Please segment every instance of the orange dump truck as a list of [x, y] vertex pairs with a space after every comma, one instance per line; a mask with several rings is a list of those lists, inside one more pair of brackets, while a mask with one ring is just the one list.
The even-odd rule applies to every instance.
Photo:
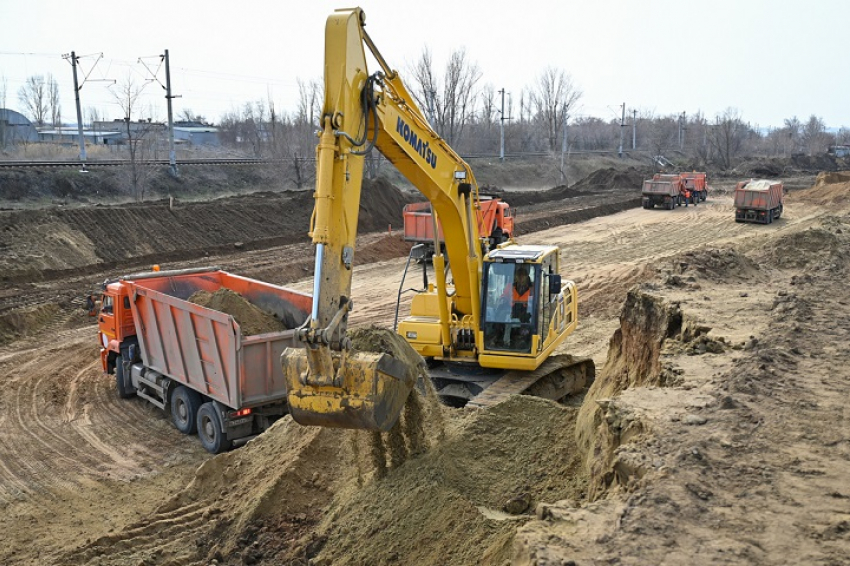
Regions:
[[782, 182], [765, 180], [752, 180], [739, 182], [736, 187], [734, 200], [735, 208], [735, 222], [751, 222], [769, 224], [780, 217], [784, 206], [784, 188]]
[[681, 173], [680, 176], [683, 181], [685, 189], [690, 192], [694, 201], [706, 201], [708, 194], [707, 176], [705, 172], [691, 172], [689, 173]]
[[655, 174], [652, 179], [644, 180], [642, 190], [642, 206], [646, 209], [650, 209], [656, 206], [660, 206], [669, 210], [673, 210], [678, 205], [686, 203], [685, 188], [684, 182], [679, 174]]
[[[312, 296], [211, 268], [193, 270], [159, 271], [124, 276], [104, 283], [98, 330], [103, 371], [115, 377], [119, 397], [126, 398], [137, 396], [170, 413], [174, 425], [185, 434], [197, 433], [204, 448], [214, 454], [229, 449], [234, 442], [259, 434], [287, 412], [285, 381], [279, 359], [284, 348], [295, 345], [295, 330], [310, 314]], [[283, 323], [290, 330], [246, 336], [233, 316], [195, 304], [187, 299], [198, 291], [215, 292], [222, 288], [229, 289]]]
[[[507, 240], [512, 236], [514, 228], [514, 220], [510, 206], [498, 197], [480, 196], [480, 206], [477, 210], [477, 220], [479, 235], [490, 239], [492, 247]], [[434, 252], [434, 231], [431, 210], [431, 204], [427, 202], [420, 202], [406, 205], [403, 210], [404, 226], [404, 240], [425, 245], [414, 252], [414, 256], [420, 259], [428, 259]], [[439, 241], [443, 244], [444, 238], [443, 232], [438, 220], [438, 227]]]

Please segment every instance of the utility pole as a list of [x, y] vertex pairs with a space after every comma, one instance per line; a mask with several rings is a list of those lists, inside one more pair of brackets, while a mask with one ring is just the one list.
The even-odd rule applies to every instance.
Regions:
[[684, 129], [684, 122], [686, 113], [683, 111], [679, 118], [679, 147], [681, 151], [683, 144], [683, 139], [684, 137], [683, 133]]
[[70, 56], [66, 55], [63, 57], [69, 59], [72, 66], [75, 95], [79, 142], [80, 151], [79, 155], [81, 163], [81, 172], [86, 172], [86, 155], [85, 142], [83, 134], [83, 124], [79, 92], [81, 87], [78, 86], [77, 63], [78, 58], [75, 56], [75, 51], [71, 51]]
[[564, 115], [563, 136], [562, 140], [561, 163], [561, 179], [563, 184], [566, 185], [567, 184], [566, 171], [564, 165], [564, 158], [568, 145], [567, 141], [568, 139], [568, 123], [566, 113], [566, 108], [564, 108]]
[[623, 156], [623, 129], [625, 126], [625, 102], [622, 105], [622, 112], [621, 123], [620, 138], [618, 154], [621, 159]]
[[635, 150], [636, 148], [636, 116], [637, 110], [633, 108], [633, 122], [632, 124], [633, 128], [632, 145], [632, 149]]
[[167, 107], [169, 138], [169, 161], [171, 172], [174, 177], [178, 177], [174, 140], [172, 104], [172, 99], [177, 97], [172, 95], [170, 77], [169, 52], [167, 48], [164, 52], [166, 79], [166, 91]]
[[504, 92], [505, 94], [504, 88], [498, 91], [501, 95], [500, 125], [500, 162], [504, 162]]

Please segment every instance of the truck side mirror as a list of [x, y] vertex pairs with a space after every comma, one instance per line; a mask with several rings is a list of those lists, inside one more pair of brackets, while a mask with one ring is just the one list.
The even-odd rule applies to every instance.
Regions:
[[559, 294], [561, 291], [562, 284], [561, 275], [556, 273], [548, 274], [549, 280], [549, 289], [550, 295]]

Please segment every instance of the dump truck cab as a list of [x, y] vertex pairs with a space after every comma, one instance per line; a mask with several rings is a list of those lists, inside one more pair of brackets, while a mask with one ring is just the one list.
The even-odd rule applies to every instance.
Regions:
[[115, 365], [115, 358], [121, 354], [121, 344], [129, 345], [133, 340], [136, 333], [127, 285], [120, 281], [104, 283], [100, 311], [98, 315], [98, 338], [101, 348], [100, 354], [103, 370], [108, 373], [112, 373]]

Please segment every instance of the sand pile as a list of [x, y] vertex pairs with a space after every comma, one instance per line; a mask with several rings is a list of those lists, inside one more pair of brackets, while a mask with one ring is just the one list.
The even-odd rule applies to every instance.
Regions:
[[594, 193], [610, 191], [616, 189], [639, 191], [643, 180], [648, 176], [647, 172], [632, 167], [625, 170], [610, 168], [601, 169], [594, 172], [570, 186], [561, 185], [547, 191], [533, 192], [510, 192], [506, 191], [503, 195], [504, 200], [513, 206], [525, 206], [571, 198]]
[[825, 205], [838, 205], [842, 207], [850, 206], [850, 172], [846, 171], [840, 172], [822, 172], [818, 174], [815, 184], [811, 188], [793, 193], [789, 196], [788, 200], [794, 202], [811, 203]]
[[243, 337], [273, 332], [279, 332], [287, 329], [286, 325], [272, 314], [265, 311], [254, 305], [238, 293], [226, 288], [221, 288], [214, 293], [201, 290], [196, 292], [189, 297], [188, 301], [213, 310], [219, 311], [234, 317], [241, 329]]

